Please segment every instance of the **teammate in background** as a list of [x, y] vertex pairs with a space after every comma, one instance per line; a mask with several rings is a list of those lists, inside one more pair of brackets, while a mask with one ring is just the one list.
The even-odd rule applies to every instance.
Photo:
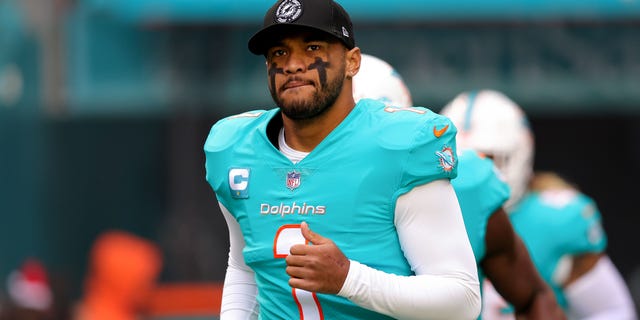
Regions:
[[[558, 303], [565, 308], [570, 319], [611, 319], [622, 320], [637, 319], [630, 294], [622, 277], [605, 252], [607, 239], [601, 225], [601, 216], [593, 200], [554, 174], [548, 173], [533, 175], [534, 139], [524, 112], [516, 104], [503, 94], [495, 91], [486, 90], [477, 92], [467, 92], [460, 94], [443, 109], [442, 114], [449, 116], [459, 129], [458, 142], [461, 147], [472, 148], [491, 157], [510, 185], [512, 193], [506, 207], [515, 230], [523, 239], [539, 272], [554, 290]], [[499, 313], [506, 305], [502, 302], [488, 301], [492, 294], [486, 294], [486, 307], [482, 314], [489, 320], [490, 313]]]
[[[565, 319], [562, 310], [555, 301], [554, 293], [538, 274], [520, 237], [516, 235], [502, 206], [509, 197], [509, 187], [499, 176], [491, 160], [481, 156], [473, 150], [464, 150], [459, 148], [458, 167], [458, 175], [452, 182], [460, 204], [466, 228], [475, 256], [480, 278], [488, 277], [499, 287], [500, 291], [515, 307], [517, 314], [528, 319]], [[405, 83], [393, 67], [386, 62], [374, 56], [362, 54], [360, 71], [354, 78], [354, 97], [356, 101], [367, 98], [378, 99], [391, 106], [402, 107], [410, 107], [412, 99]]]
[[479, 285], [472, 251], [450, 179], [456, 176], [455, 129], [448, 119], [423, 108], [388, 108], [382, 103], [371, 100], [355, 104], [352, 92], [352, 79], [360, 67], [360, 49], [356, 47], [350, 18], [340, 5], [331, 0], [281, 0], [274, 4], [265, 15], [263, 28], [248, 41], [251, 53], [265, 56], [270, 93], [279, 108], [249, 112], [220, 120], [213, 126], [205, 144], [207, 180], [214, 191], [229, 227], [230, 252], [224, 286], [221, 319], [399, 319], [475, 319], [480, 311]]
[[353, 87], [354, 100], [357, 102], [362, 99], [375, 99], [396, 107], [408, 108], [413, 106], [412, 98], [409, 90], [401, 76], [389, 63], [375, 56], [367, 54], [361, 54], [361, 62], [359, 72], [354, 76]]

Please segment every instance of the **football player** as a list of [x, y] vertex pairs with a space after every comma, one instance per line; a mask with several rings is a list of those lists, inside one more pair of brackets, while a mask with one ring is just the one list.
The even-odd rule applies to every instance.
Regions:
[[206, 178], [214, 191], [229, 228], [230, 248], [221, 309], [221, 319], [475, 319], [479, 313], [481, 305], [478, 279], [472, 249], [466, 234], [460, 208], [450, 181], [456, 174], [455, 129], [448, 119], [424, 108], [390, 108], [381, 102], [372, 100], [354, 103], [351, 78], [358, 73], [361, 58], [360, 49], [356, 46], [351, 21], [345, 10], [333, 0], [280, 0], [269, 9], [264, 18], [264, 27], [249, 40], [249, 51], [266, 59], [267, 83], [277, 108], [253, 111], [219, 120], [212, 128], [204, 146], [206, 158]]
[[[603, 319], [632, 320], [637, 318], [630, 294], [620, 273], [605, 252], [607, 241], [601, 222], [601, 216], [593, 200], [552, 172], [533, 175], [534, 137], [523, 110], [514, 102], [502, 93], [490, 90], [460, 93], [440, 113], [451, 118], [459, 130], [457, 141], [461, 147], [474, 149], [492, 158], [511, 188], [511, 196], [506, 206], [511, 221], [516, 231], [523, 239], [540, 274], [553, 289], [558, 302], [567, 312], [570, 319]], [[488, 299], [499, 295], [486, 294], [484, 314], [487, 319], [493, 314], [498, 314], [502, 319], [509, 309], [504, 302]]]

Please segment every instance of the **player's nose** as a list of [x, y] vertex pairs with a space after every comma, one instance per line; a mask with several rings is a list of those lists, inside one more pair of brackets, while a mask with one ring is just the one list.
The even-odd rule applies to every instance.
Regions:
[[306, 56], [294, 50], [289, 53], [286, 59], [284, 69], [285, 73], [291, 74], [306, 71]]

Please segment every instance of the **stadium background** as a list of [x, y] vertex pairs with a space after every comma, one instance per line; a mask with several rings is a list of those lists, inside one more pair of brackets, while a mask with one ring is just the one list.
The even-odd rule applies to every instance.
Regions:
[[[263, 58], [249, 54], [245, 42], [258, 27], [271, 1], [171, 0], [58, 0], [54, 1], [0, 0], [0, 280], [3, 285], [9, 273], [28, 257], [41, 258], [54, 278], [63, 283], [71, 301], [81, 294], [89, 247], [97, 235], [110, 228], [125, 229], [158, 242], [166, 258], [161, 283], [217, 283], [223, 279], [228, 242], [225, 224], [204, 177], [202, 145], [212, 123], [226, 115], [252, 109], [270, 108], [273, 104], [267, 90]], [[598, 202], [609, 238], [608, 252], [628, 282], [638, 306], [640, 297], [640, 255], [637, 248], [640, 223], [637, 198], [640, 175], [640, 4], [636, 1], [543, 1], [469, 0], [454, 2], [344, 0], [339, 3], [352, 13], [358, 45], [364, 52], [383, 58], [397, 68], [411, 89], [416, 103], [437, 111], [462, 90], [493, 88], [505, 92], [528, 112], [537, 142], [536, 169], [556, 171], [571, 180]]]

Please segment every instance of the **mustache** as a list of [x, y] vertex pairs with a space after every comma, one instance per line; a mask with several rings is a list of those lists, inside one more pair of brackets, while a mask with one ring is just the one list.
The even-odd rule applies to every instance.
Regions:
[[298, 76], [290, 76], [292, 77], [288, 77], [286, 81], [280, 86], [279, 91], [283, 91], [288, 87], [289, 87], [291, 83], [295, 82], [299, 82], [310, 85], [314, 85], [315, 87], [315, 83], [313, 80], [305, 79], [302, 78]]

